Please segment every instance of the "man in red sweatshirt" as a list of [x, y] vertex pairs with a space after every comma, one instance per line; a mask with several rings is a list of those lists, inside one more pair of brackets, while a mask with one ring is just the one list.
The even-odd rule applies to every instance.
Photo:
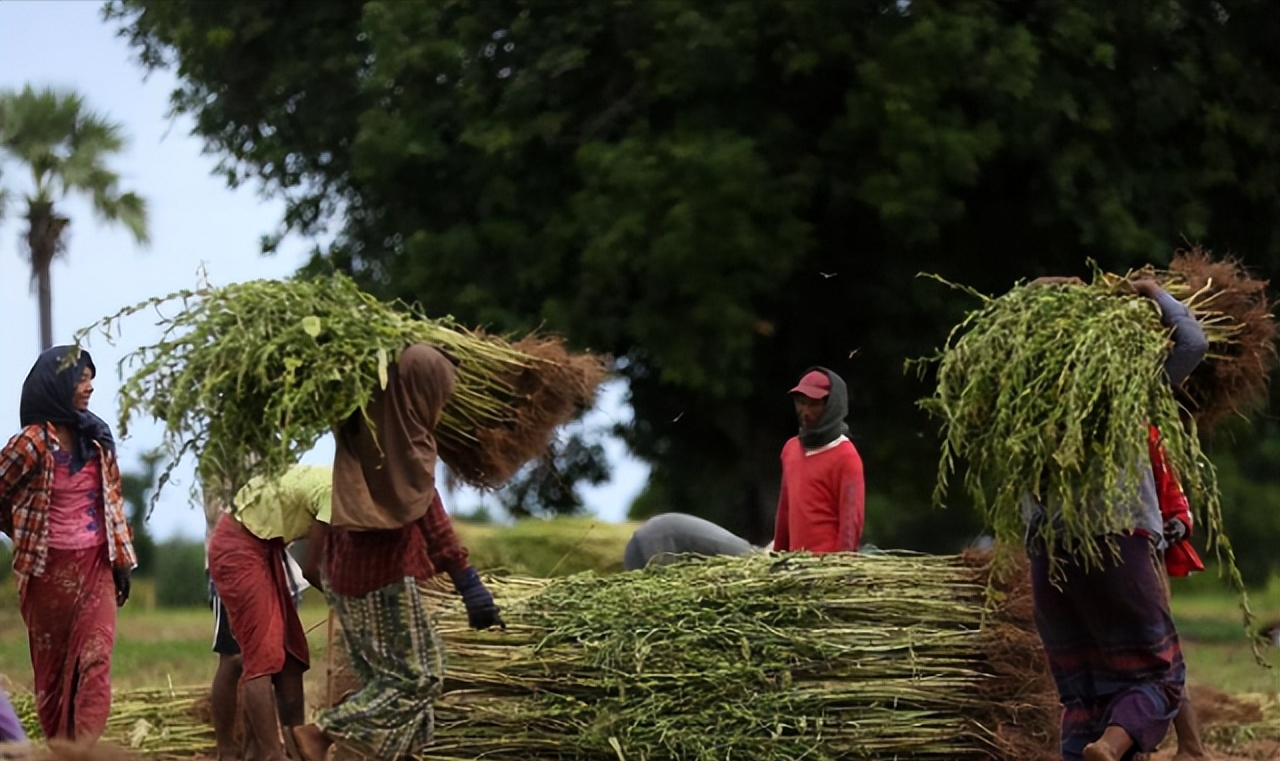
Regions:
[[791, 392], [799, 424], [798, 435], [788, 440], [781, 453], [782, 483], [777, 512], [773, 549], [777, 551], [806, 551], [817, 553], [858, 550], [863, 529], [865, 488], [861, 458], [847, 435], [848, 429], [844, 422], [848, 409], [846, 384], [836, 373], [821, 367], [809, 368]]

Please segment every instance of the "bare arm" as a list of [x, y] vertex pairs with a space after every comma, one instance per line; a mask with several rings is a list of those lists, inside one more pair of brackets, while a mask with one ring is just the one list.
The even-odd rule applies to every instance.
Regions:
[[315, 520], [312, 525], [308, 537], [307, 550], [302, 570], [303, 576], [314, 588], [323, 590], [322, 576], [325, 548], [330, 525], [319, 520]]

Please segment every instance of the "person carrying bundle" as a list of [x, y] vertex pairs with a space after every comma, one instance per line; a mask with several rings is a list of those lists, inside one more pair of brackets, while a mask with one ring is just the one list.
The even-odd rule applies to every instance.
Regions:
[[776, 552], [807, 551], [815, 553], [858, 550], [863, 532], [865, 487], [861, 457], [847, 435], [848, 398], [845, 382], [835, 373], [823, 367], [812, 367], [804, 374], [797, 385], [790, 390], [799, 424], [799, 433], [787, 441], [781, 453], [782, 482], [777, 511], [773, 548]]
[[232, 509], [220, 515], [207, 545], [209, 568], [219, 619], [224, 609], [230, 632], [219, 626], [214, 646], [221, 659], [214, 706], [220, 758], [232, 752], [226, 718], [234, 718], [234, 692], [227, 691], [225, 682], [238, 666], [248, 740], [263, 761], [283, 761], [285, 755], [278, 727], [285, 728], [285, 742], [292, 743], [292, 731], [306, 721], [302, 674], [309, 668], [309, 648], [297, 610], [298, 580], [290, 571], [289, 544], [311, 535], [313, 524], [329, 521], [332, 471], [324, 467], [295, 466], [274, 481], [252, 478], [235, 496]]
[[479, 630], [504, 625], [497, 605], [469, 561], [467, 550], [458, 542], [435, 485], [436, 449], [435, 430], [455, 385], [455, 365], [439, 350], [425, 343], [408, 346], [388, 369], [386, 384], [363, 413], [357, 412], [335, 430], [332, 524], [312, 532], [311, 546], [323, 548], [323, 582], [328, 602], [339, 618], [352, 667], [360, 682], [360, 689], [338, 705], [321, 712], [316, 721], [293, 732], [305, 761], [322, 761], [334, 741], [371, 758], [392, 760], [410, 757], [433, 740], [434, 726], [433, 702], [442, 690], [443, 667], [441, 645], [419, 590], [420, 581], [448, 572], [465, 605], [470, 626]]
[[[1163, 738], [1180, 706], [1185, 682], [1185, 667], [1163, 577], [1164, 524], [1150, 462], [1131, 471], [1138, 481], [1134, 499], [1126, 504], [1079, 506], [1084, 509], [1109, 509], [1127, 518], [1128, 530], [1094, 539], [1104, 547], [1102, 567], [1074, 563], [1057, 544], [1048, 547], [1038, 531], [1045, 521], [1060, 521], [1062, 506], [1041, 504], [1031, 493], [1024, 498], [1035, 620], [1063, 706], [1060, 746], [1063, 761], [1115, 761], [1153, 750]], [[1172, 329], [1173, 346], [1163, 366], [1169, 383], [1176, 386], [1186, 379], [1207, 353], [1206, 336], [1190, 310], [1148, 278], [1133, 282], [1134, 291], [1158, 304], [1163, 325]], [[1058, 561], [1058, 574], [1051, 573], [1051, 558]]]

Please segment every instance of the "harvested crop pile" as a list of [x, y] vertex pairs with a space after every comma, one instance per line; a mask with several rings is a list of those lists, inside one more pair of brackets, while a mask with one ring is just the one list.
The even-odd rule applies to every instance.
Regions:
[[1214, 468], [1202, 453], [1194, 423], [1162, 372], [1171, 343], [1154, 302], [1134, 294], [1129, 282], [1144, 274], [1153, 276], [1194, 312], [1210, 342], [1210, 356], [1201, 364], [1197, 397], [1221, 399], [1221, 403], [1200, 402], [1203, 412], [1241, 409], [1266, 386], [1274, 328], [1260, 287], [1230, 264], [1235, 280], [1205, 274], [1217, 267], [1202, 257], [1180, 259], [1181, 274], [1146, 270], [1120, 276], [1097, 272], [1091, 284], [1065, 285], [1019, 284], [999, 297], [988, 297], [953, 330], [941, 351], [920, 366], [936, 365], [937, 390], [920, 404], [940, 421], [942, 444], [935, 498], [944, 501], [953, 471], [963, 466], [963, 486], [1003, 546], [1017, 546], [1023, 538], [1022, 499], [1030, 493], [1044, 504], [1061, 506], [1061, 520], [1044, 521], [1038, 530], [1040, 539], [1057, 543], [1088, 565], [1100, 563], [1102, 551], [1092, 538], [1130, 528], [1123, 513], [1094, 507], [1131, 503], [1137, 496], [1139, 469], [1149, 462], [1145, 432], [1149, 423], [1160, 428], [1169, 463], [1179, 475], [1212, 548], [1217, 548], [1232, 576], [1237, 576], [1223, 527]]
[[[201, 704], [205, 699], [209, 688], [205, 686], [171, 689], [117, 691], [113, 697], [111, 710], [100, 751], [79, 753], [74, 746], [64, 746], [40, 757], [110, 761], [127, 757], [111, 745], [153, 756], [185, 756], [201, 754], [215, 746], [213, 730], [207, 721], [207, 709], [201, 714]], [[33, 694], [26, 692], [13, 692], [11, 696], [15, 709], [27, 730], [34, 738], [39, 736]]]
[[162, 339], [121, 359], [120, 430], [125, 434], [134, 415], [145, 412], [164, 422], [173, 465], [184, 452], [194, 452], [203, 485], [221, 490], [224, 502], [252, 475], [278, 476], [338, 423], [363, 412], [375, 391], [385, 385], [388, 369], [403, 348], [418, 341], [435, 345], [458, 362], [457, 385], [436, 432], [440, 455], [457, 477], [478, 487], [494, 487], [506, 481], [522, 464], [544, 452], [555, 429], [592, 403], [596, 388], [606, 376], [605, 362], [597, 356], [569, 352], [559, 339], [535, 335], [514, 341], [465, 329], [448, 319], [429, 320], [399, 305], [380, 302], [343, 275], [316, 279], [260, 280], [169, 294], [129, 307], [77, 333], [78, 341], [96, 328], [112, 336], [125, 318], [147, 310], [161, 314]]
[[505, 633], [469, 631], [463, 608], [444, 586], [429, 591], [447, 652], [446, 693], [437, 705], [437, 740], [420, 759], [529, 759], [591, 761], [748, 758], [768, 761], [867, 758], [936, 759], [1033, 759], [1054, 757], [1058, 709], [1030, 620], [1026, 584], [997, 593], [991, 605], [987, 557], [888, 555], [871, 556], [768, 556], [705, 559], [639, 572], [601, 576], [585, 574], [559, 579], [496, 578], [490, 582], [508, 623]]

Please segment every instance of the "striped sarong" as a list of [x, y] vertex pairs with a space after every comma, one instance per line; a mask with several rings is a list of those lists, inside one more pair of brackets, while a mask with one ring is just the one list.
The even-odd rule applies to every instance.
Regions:
[[328, 601], [340, 620], [352, 670], [360, 681], [360, 689], [338, 705], [320, 712], [316, 722], [334, 741], [370, 758], [391, 760], [410, 757], [430, 743], [434, 732], [433, 701], [441, 694], [444, 667], [441, 644], [431, 623], [416, 579], [407, 578], [358, 598], [327, 593]]
[[1171, 616], [1160, 557], [1151, 541], [1143, 535], [1110, 536], [1120, 554], [1115, 560], [1104, 546], [1104, 567], [1085, 570], [1060, 556], [1063, 579], [1050, 580], [1047, 554], [1034, 550], [1030, 553], [1034, 617], [1062, 703], [1061, 750], [1063, 761], [1079, 761], [1085, 746], [1098, 739], [1109, 725], [1122, 726], [1134, 740], [1134, 747], [1124, 758], [1153, 751], [1164, 737], [1178, 709], [1185, 681], [1185, 669], [1179, 639]]

